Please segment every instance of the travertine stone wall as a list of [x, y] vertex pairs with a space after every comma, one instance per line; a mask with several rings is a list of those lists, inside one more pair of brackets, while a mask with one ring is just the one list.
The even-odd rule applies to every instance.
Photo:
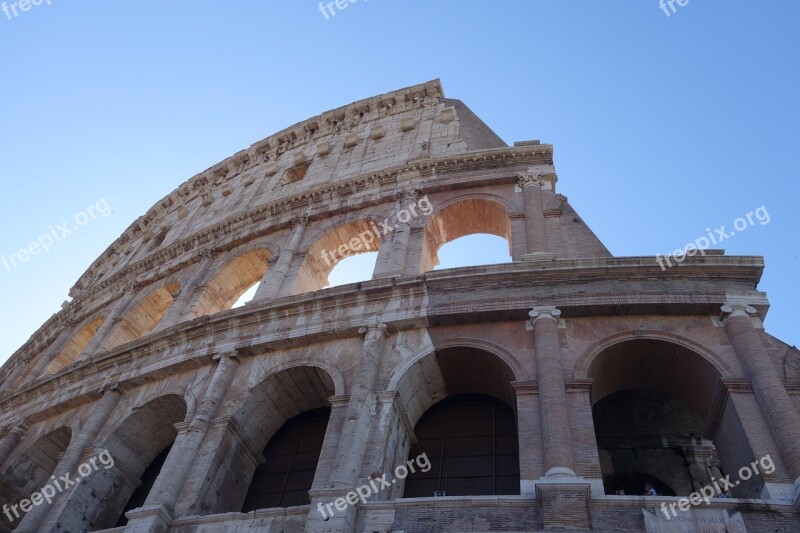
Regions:
[[[713, 500], [710, 510], [742, 514], [750, 532], [800, 529], [796, 427], [781, 423], [798, 419], [800, 355], [762, 329], [770, 303], [757, 288], [764, 260], [710, 253], [663, 272], [653, 257], [614, 258], [559, 192], [552, 146], [529, 140], [509, 147], [461, 102], [445, 98], [437, 80], [329, 111], [260, 141], [182, 184], [139, 219], [91, 265], [72, 290], [72, 301], [37, 331], [0, 371], [0, 492], [13, 505], [54, 473], [70, 472], [104, 448], [114, 455], [117, 466], [94, 473], [13, 524], [21, 531], [89, 531], [112, 528], [150, 461], [169, 444], [173, 446], [144, 506], [129, 512], [125, 531], [330, 531], [539, 531], [547, 529], [645, 531], [642, 509], [656, 508], [661, 500], [605, 495], [591, 407], [619, 389], [644, 388], [671, 395], [694, 410], [728, 471], [769, 453], [776, 467], [742, 487], [751, 500]], [[416, 437], [413, 428], [427, 410], [448, 396], [467, 392], [490, 395], [515, 409], [519, 442], [520, 494], [403, 499], [403, 480], [325, 520], [317, 509], [405, 462]], [[239, 512], [265, 446], [287, 420], [317, 406], [332, 410], [307, 507]], [[319, 254], [344, 244], [423, 196], [431, 202], [432, 214], [399, 225], [376, 239], [377, 262], [372, 280], [324, 290], [330, 269]], [[440, 246], [472, 233], [489, 233], [507, 239], [511, 263], [434, 271]], [[229, 306], [254, 283], [257, 297], [241, 309]], [[0, 532], [12, 525], [0, 515]]]

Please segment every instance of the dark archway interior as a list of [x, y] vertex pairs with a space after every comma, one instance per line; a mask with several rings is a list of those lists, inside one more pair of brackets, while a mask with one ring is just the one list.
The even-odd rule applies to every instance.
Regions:
[[[589, 368], [588, 377], [592, 379], [593, 418], [606, 494], [644, 494], [644, 483], [650, 482], [661, 495], [686, 496], [712, 483], [712, 478], [719, 479], [723, 471], [734, 472], [753, 454], [732, 401], [716, 403], [721, 374], [710, 362], [696, 352], [671, 342], [649, 339], [637, 339], [616, 344], [598, 355]], [[749, 497], [760, 492], [759, 480], [737, 486], [732, 495]]]
[[[111, 528], [125, 520], [124, 513], [135, 508], [133, 498], [147, 497], [163, 464], [157, 457], [171, 447], [177, 435], [175, 424], [185, 421], [187, 409], [183, 396], [168, 394], [152, 400], [134, 409], [131, 415], [119, 424], [102, 446], [114, 460], [114, 466], [108, 469], [100, 468], [84, 480], [74, 491], [69, 504], [62, 513], [61, 520], [65, 523], [80, 524], [74, 530], [94, 531]], [[105, 495], [101, 505], [97, 505], [97, 494]]]
[[171, 444], [161, 452], [151, 463], [145, 470], [141, 478], [141, 485], [134, 491], [124, 509], [115, 527], [121, 527], [126, 525], [128, 520], [125, 514], [129, 511], [143, 506], [149, 494], [152, 489], [172, 447]]
[[415, 429], [418, 442], [410, 449], [409, 460], [426, 453], [431, 465], [430, 471], [424, 472], [418, 469], [406, 478], [404, 497], [430, 497], [441, 491], [447, 496], [520, 494], [520, 484], [518, 440], [515, 415], [511, 408], [494, 398], [478, 394], [459, 394], [448, 398], [436, 404], [423, 415]]
[[[30, 498], [32, 493], [39, 490], [47, 483], [57, 467], [59, 459], [71, 442], [72, 432], [69, 427], [62, 427], [40, 438], [32, 445], [17, 456], [10, 465], [0, 475], [0, 504], [6, 504], [10, 506], [24, 499]], [[20, 511], [16, 511], [20, 516], [16, 516], [15, 511], [7, 514], [0, 514], [0, 532], [11, 531], [17, 527], [25, 515]]]
[[321, 408], [308, 411], [289, 420], [269, 441], [263, 452], [265, 460], [256, 470], [249, 488], [242, 511], [247, 512], [258, 509], [305, 505], [310, 503], [309, 492], [313, 482], [331, 412], [331, 408]]
[[702, 487], [705, 480], [703, 467], [694, 463], [697, 455], [708, 455], [708, 465], [712, 475], [719, 472], [719, 465], [712, 442], [702, 438], [703, 428], [700, 418], [681, 402], [671, 399], [667, 394], [646, 390], [625, 390], [610, 395], [598, 402], [592, 410], [606, 493], [617, 494], [622, 490], [626, 494], [645, 494], [645, 483], [651, 483], [661, 496], [687, 495], [694, 491], [694, 484], [699, 482]]

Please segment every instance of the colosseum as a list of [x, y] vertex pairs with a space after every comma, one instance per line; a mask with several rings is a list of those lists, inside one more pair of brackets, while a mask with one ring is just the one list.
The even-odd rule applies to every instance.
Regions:
[[[431, 532], [796, 532], [800, 530], [800, 353], [763, 329], [770, 302], [758, 288], [764, 258], [705, 250], [664, 269], [655, 257], [614, 257], [558, 190], [552, 146], [532, 139], [508, 146], [460, 100], [446, 98], [437, 80], [330, 110], [264, 139], [183, 183], [130, 226], [85, 272], [70, 291], [70, 299], [0, 370], [0, 531], [41, 532]], [[441, 246], [474, 233], [505, 238], [511, 262], [435, 270]], [[358, 283], [329, 287], [328, 275], [341, 258], [377, 251], [373, 275]], [[254, 298], [242, 306], [233, 305], [254, 286]]]

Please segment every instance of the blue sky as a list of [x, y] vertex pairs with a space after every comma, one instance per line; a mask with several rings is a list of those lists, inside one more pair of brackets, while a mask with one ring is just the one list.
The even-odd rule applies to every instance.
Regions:
[[[798, 344], [797, 313], [798, 184], [799, 4], [795, 1], [691, 0], [668, 18], [655, 0], [583, 1], [557, 0], [484, 2], [401, 0], [361, 0], [326, 20], [313, 0], [254, 2], [116, 2], [51, 0], [9, 19], [0, 11], [0, 176], [2, 180], [0, 254], [9, 255], [76, 216], [87, 223], [11, 271], [0, 264], [1, 314], [0, 361], [6, 360], [67, 298], [68, 290], [93, 260], [139, 216], [183, 181], [252, 143], [301, 120], [352, 101], [440, 77], [447, 96], [463, 100], [507, 142], [535, 139], [554, 144], [559, 188], [613, 254], [620, 256], [666, 254], [764, 205], [771, 222], [755, 224], [723, 243], [728, 255], [765, 255], [767, 267], [760, 288], [768, 292], [772, 303], [767, 330], [791, 344]], [[477, 263], [496, 256], [479, 243], [457, 249], [451, 264]], [[105, 201], [112, 211], [109, 216], [89, 216], [86, 208]]]

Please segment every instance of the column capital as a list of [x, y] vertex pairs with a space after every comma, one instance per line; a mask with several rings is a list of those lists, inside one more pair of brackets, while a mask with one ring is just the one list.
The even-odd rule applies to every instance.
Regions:
[[123, 290], [123, 291], [126, 295], [132, 293], [136, 292], [140, 286], [140, 282], [136, 280], [125, 283]]
[[349, 405], [350, 397], [349, 393], [344, 395], [338, 395], [330, 396], [328, 399], [332, 409], [342, 408], [346, 409]]
[[388, 326], [383, 323], [371, 323], [359, 328], [358, 332], [365, 340], [369, 338], [380, 337], [385, 336], [388, 331]]
[[309, 220], [309, 213], [306, 213], [294, 216], [290, 220], [292, 227], [294, 228], [298, 226], [304, 227], [308, 224]]
[[742, 303], [728, 303], [721, 306], [721, 313], [720, 318], [723, 325], [730, 319], [736, 317], [741, 316], [746, 318], [750, 318], [750, 315], [757, 315], [757, 309], [749, 305]]
[[226, 348], [220, 350], [213, 356], [213, 360], [218, 360], [221, 362], [225, 360], [233, 360], [239, 363], [239, 358], [240, 354], [238, 349], [234, 347]]
[[419, 197], [420, 192], [418, 189], [410, 188], [400, 189], [395, 192], [395, 196], [397, 201], [402, 204], [409, 201], [416, 201]]
[[8, 432], [9, 434], [16, 433], [20, 435], [24, 435], [29, 430], [32, 425], [30, 421], [24, 418], [19, 418], [15, 420], [9, 425], [11, 426]]
[[551, 319], [557, 322], [562, 312], [555, 307], [551, 306], [534, 307], [528, 314], [529, 314], [531, 324], [535, 324], [538, 320], [546, 318]]
[[530, 186], [534, 186], [542, 190], [554, 190], [557, 177], [555, 173], [549, 169], [532, 167], [526, 172], [521, 172], [517, 174], [517, 187], [521, 192]]
[[114, 392], [118, 394], [121, 394], [120, 388], [120, 384], [117, 382], [112, 382], [104, 385], [98, 390], [102, 394], [109, 392]]

